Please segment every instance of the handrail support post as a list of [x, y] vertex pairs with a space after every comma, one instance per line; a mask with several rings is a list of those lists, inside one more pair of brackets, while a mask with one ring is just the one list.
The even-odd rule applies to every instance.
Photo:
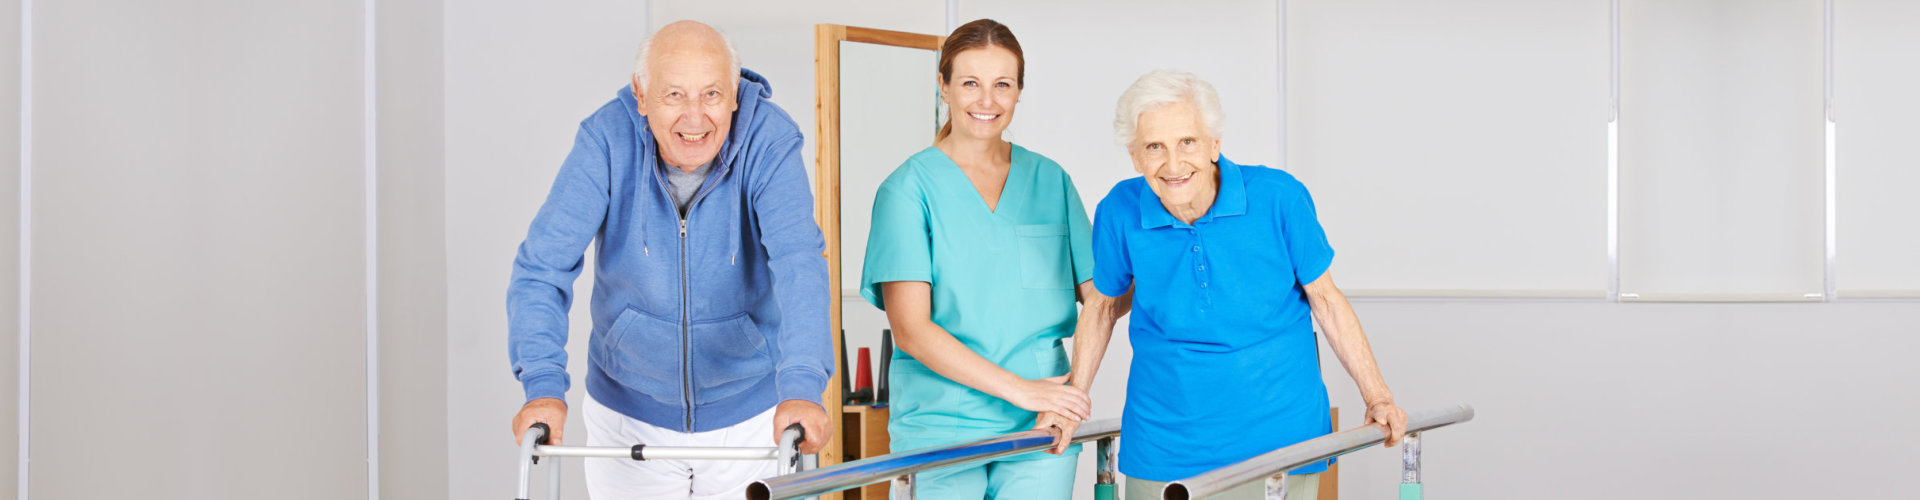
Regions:
[[1403, 438], [1402, 461], [1403, 468], [1400, 495], [1400, 500], [1423, 500], [1423, 489], [1421, 475], [1421, 437], [1419, 433], [1408, 433]]
[[1287, 493], [1287, 473], [1283, 472], [1265, 478], [1265, 500], [1285, 500]]
[[1115, 477], [1115, 454], [1114, 437], [1107, 437], [1096, 440], [1096, 469], [1095, 500], [1117, 500]]
[[913, 473], [893, 478], [890, 488], [890, 495], [892, 500], [914, 500], [915, 496], [914, 488], [916, 483]]

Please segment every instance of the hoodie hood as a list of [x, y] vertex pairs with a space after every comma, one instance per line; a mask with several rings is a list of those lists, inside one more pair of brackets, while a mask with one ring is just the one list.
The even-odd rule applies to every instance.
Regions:
[[[772, 93], [770, 84], [764, 76], [743, 67], [740, 72], [736, 93], [737, 107], [733, 115], [728, 135], [716, 157], [715, 170], [724, 170], [735, 161], [736, 152], [740, 149], [735, 146], [746, 141], [758, 124], [756, 119], [769, 102]], [[647, 118], [639, 113], [637, 107], [638, 103], [629, 84], [616, 91], [616, 98], [622, 103], [628, 116], [633, 122], [639, 141], [645, 151], [654, 152], [659, 151], [649, 128]]]

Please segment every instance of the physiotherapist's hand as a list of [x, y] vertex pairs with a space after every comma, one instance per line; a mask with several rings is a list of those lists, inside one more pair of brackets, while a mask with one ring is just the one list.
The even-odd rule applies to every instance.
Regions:
[[1080, 425], [1080, 421], [1074, 419], [1063, 417], [1055, 412], [1039, 412], [1034, 430], [1046, 430], [1054, 435], [1055, 441], [1053, 445], [1046, 453], [1058, 455], [1063, 454], [1071, 444], [1072, 438]]
[[802, 426], [805, 435], [799, 450], [802, 454], [816, 454], [822, 449], [832, 434], [829, 417], [820, 405], [804, 400], [788, 400], [781, 403], [776, 407], [773, 421], [774, 439], [776, 446], [785, 446], [779, 442], [781, 433], [791, 424], [798, 423]]
[[526, 430], [536, 423], [547, 423], [551, 433], [548, 444], [557, 446], [562, 444], [563, 427], [566, 421], [567, 411], [566, 405], [563, 401], [553, 398], [540, 398], [528, 402], [513, 419], [512, 430], [516, 445], [520, 445]]
[[1397, 446], [1406, 432], [1408, 418], [1406, 413], [1391, 400], [1383, 400], [1369, 403], [1366, 413], [1366, 421], [1361, 425], [1380, 424], [1387, 435], [1385, 446], [1390, 447]]
[[1066, 384], [1068, 374], [1034, 380], [1021, 380], [1005, 399], [1023, 409], [1036, 412], [1054, 412], [1060, 416], [1076, 420], [1085, 420], [1089, 417], [1091, 404], [1089, 396], [1084, 390]]

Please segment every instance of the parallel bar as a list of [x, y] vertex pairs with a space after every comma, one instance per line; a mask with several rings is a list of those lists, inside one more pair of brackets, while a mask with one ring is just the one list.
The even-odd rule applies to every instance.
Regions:
[[[1386, 438], [1381, 426], [1374, 424], [1317, 438], [1286, 447], [1193, 477], [1169, 483], [1163, 490], [1162, 498], [1168, 500], [1181, 500], [1203, 498], [1246, 484], [1317, 462], [1363, 449], [1384, 442]], [[1474, 417], [1474, 410], [1465, 404], [1454, 407], [1411, 414], [1406, 432], [1410, 434], [1470, 420]]]
[[[754, 483], [748, 490], [748, 498], [756, 500], [788, 499], [818, 495], [896, 479], [919, 472], [961, 463], [981, 461], [1044, 449], [1053, 445], [1053, 436], [1046, 431], [1034, 430], [1008, 434], [980, 440], [873, 457], [797, 474], [769, 478]], [[1072, 442], [1077, 443], [1120, 435], [1120, 422], [1117, 418], [1085, 422], [1075, 434]], [[902, 498], [896, 489], [895, 499]]]

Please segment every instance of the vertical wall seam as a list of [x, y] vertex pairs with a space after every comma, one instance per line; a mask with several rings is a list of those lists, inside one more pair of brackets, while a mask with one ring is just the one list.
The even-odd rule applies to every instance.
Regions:
[[365, 277], [366, 423], [367, 494], [369, 500], [379, 500], [379, 458], [378, 321], [377, 168], [376, 19], [376, 0], [363, 0], [363, 121], [364, 231]]
[[1620, 0], [1610, 0], [1609, 42], [1609, 119], [1607, 125], [1607, 237], [1608, 279], [1608, 301], [1621, 301], [1620, 238], [1619, 132], [1621, 116], [1620, 88], [1621, 84], [1620, 65]]
[[1835, 85], [1834, 64], [1834, 35], [1835, 9], [1834, 0], [1825, 0], [1823, 16], [1824, 23], [1823, 30], [1824, 59], [1823, 79], [1824, 171], [1824, 228], [1823, 293], [1826, 301], [1838, 300], [1837, 291], [1837, 125], [1835, 119], [1834, 89]]
[[941, 35], [949, 34], [959, 26], [959, 11], [958, 0], [946, 0], [946, 13], [945, 17], [946, 23], [946, 32]]
[[19, 163], [20, 173], [19, 238], [18, 359], [19, 365], [18, 380], [17, 498], [23, 500], [29, 498], [30, 429], [31, 295], [32, 123], [32, 66], [32, 38], [33, 0], [21, 0], [20, 103]]
[[1277, 143], [1280, 149], [1276, 164], [1279, 169], [1290, 172], [1288, 161], [1290, 150], [1288, 143], [1288, 127], [1287, 42], [1288, 31], [1286, 14], [1289, 3], [1285, 0], [1278, 0], [1276, 7], [1277, 90]]

